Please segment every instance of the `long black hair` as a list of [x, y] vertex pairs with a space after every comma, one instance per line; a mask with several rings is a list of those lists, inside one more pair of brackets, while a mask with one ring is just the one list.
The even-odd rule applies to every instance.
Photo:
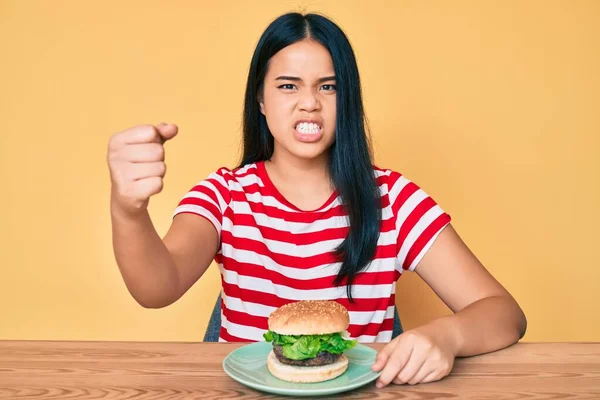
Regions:
[[336, 101], [336, 125], [335, 140], [329, 151], [329, 174], [349, 217], [350, 228], [347, 236], [336, 250], [336, 254], [342, 265], [334, 281], [335, 286], [346, 281], [348, 298], [352, 302], [351, 286], [356, 274], [367, 267], [375, 253], [380, 230], [381, 216], [380, 196], [374, 175], [370, 142], [367, 134], [359, 74], [354, 52], [346, 35], [335, 23], [323, 16], [315, 14], [286, 13], [272, 22], [260, 38], [252, 58], [248, 76], [243, 117], [243, 153], [240, 167], [254, 162], [270, 160], [274, 149], [274, 139], [268, 128], [265, 116], [260, 112], [258, 97], [262, 90], [270, 59], [280, 50], [292, 44], [305, 39], [315, 40], [326, 48], [331, 55], [334, 67], [337, 88]]

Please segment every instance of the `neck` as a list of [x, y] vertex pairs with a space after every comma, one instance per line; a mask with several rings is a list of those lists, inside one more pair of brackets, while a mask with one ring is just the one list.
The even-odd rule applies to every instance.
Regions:
[[270, 159], [264, 163], [269, 167], [269, 171], [287, 182], [292, 182], [298, 187], [308, 187], [323, 186], [324, 182], [333, 190], [333, 184], [330, 179], [328, 163], [329, 158], [327, 154], [323, 154], [317, 158], [313, 159], [302, 159], [294, 157], [282, 157], [276, 151]]

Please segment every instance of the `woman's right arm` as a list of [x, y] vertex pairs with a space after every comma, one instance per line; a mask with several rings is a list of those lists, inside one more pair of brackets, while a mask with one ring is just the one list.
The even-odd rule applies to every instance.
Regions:
[[116, 261], [127, 288], [136, 301], [141, 305], [148, 308], [159, 308], [167, 306], [179, 299], [207, 270], [218, 248], [218, 235], [212, 224], [206, 219], [184, 213], [176, 216], [164, 239], [160, 238], [150, 218], [147, 208], [150, 197], [162, 190], [166, 169], [164, 161], [164, 142], [174, 137], [177, 133], [177, 126], [160, 124], [156, 126], [147, 125], [130, 128], [111, 137], [108, 148], [108, 162], [111, 179], [111, 214], [113, 245]]

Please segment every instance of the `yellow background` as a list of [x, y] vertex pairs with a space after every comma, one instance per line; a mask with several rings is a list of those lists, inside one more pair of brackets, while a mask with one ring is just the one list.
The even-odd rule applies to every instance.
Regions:
[[[242, 102], [247, 69], [256, 41], [271, 19], [288, 10], [322, 11], [340, 24], [354, 45], [362, 75], [368, 116], [373, 134], [377, 165], [399, 170], [422, 186], [452, 215], [455, 227], [492, 273], [515, 295], [528, 316], [529, 328], [525, 341], [600, 341], [600, 257], [598, 251], [600, 216], [600, 77], [600, 2], [596, 1], [219, 1], [166, 1], [107, 2], [1, 0], [0, 5], [0, 268], [0, 339], [137, 340], [201, 341], [220, 283], [215, 265], [177, 304], [162, 310], [142, 310], [127, 293], [112, 255], [108, 201], [109, 179], [105, 160], [107, 141], [114, 132], [139, 124], [167, 121], [180, 125], [180, 135], [167, 145], [167, 173], [165, 191], [151, 200], [150, 212], [160, 235], [166, 233], [174, 207], [191, 185], [222, 165], [233, 166], [239, 155]], [[398, 303], [405, 328], [410, 328], [449, 311], [415, 275], [405, 274], [398, 286]]]

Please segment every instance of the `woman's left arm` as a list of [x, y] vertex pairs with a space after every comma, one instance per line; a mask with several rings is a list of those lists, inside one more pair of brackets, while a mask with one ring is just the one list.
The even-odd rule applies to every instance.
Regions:
[[383, 371], [376, 385], [381, 388], [391, 382], [399, 384], [407, 383], [413, 384], [438, 380], [445, 376], [451, 371], [455, 357], [476, 355], [501, 349], [516, 343], [525, 333], [527, 323], [525, 315], [516, 301], [486, 269], [465, 244], [450, 224], [441, 233], [414, 270], [455, 314], [437, 319], [427, 324], [405, 332], [394, 339], [380, 352], [373, 367], [375, 371]]

